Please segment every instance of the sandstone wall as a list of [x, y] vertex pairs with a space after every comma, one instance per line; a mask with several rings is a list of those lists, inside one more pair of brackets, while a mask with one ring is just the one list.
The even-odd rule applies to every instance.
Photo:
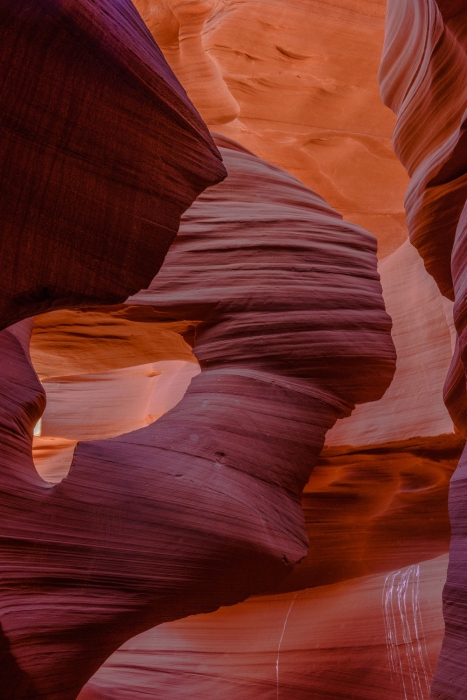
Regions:
[[[325, 433], [338, 417], [349, 414], [357, 402], [379, 399], [394, 376], [395, 355], [377, 273], [375, 238], [354, 224], [346, 223], [326, 202], [285, 171], [263, 161], [223, 137], [217, 140], [229, 174], [226, 181], [201, 195], [184, 217], [179, 235], [150, 288], [129, 299], [125, 307], [77, 312], [55, 312], [39, 320], [32, 345], [46, 389], [50, 386], [50, 405], [41, 419], [45, 438], [78, 441], [68, 477], [52, 468], [54, 485], [40, 478], [31, 459], [32, 430], [44, 405], [44, 391], [27, 356], [27, 337], [21, 346], [7, 330], [1, 338], [10, 361], [2, 366], [5, 396], [13, 396], [3, 419], [3, 519], [2, 556], [7, 563], [2, 623], [7, 679], [4, 696], [17, 692], [16, 663], [26, 679], [22, 698], [72, 699], [110, 653], [132, 636], [155, 625], [238, 602], [281, 581], [308, 550], [300, 497], [324, 442]], [[190, 364], [190, 344], [201, 368], [180, 403], [148, 426], [111, 438], [118, 424], [114, 406], [129, 402], [131, 417], [148, 423], [145, 410], [151, 393], [146, 352], [144, 324], [152, 324], [156, 348], [159, 322], [162, 343], [149, 366], [172, 361]], [[94, 393], [105, 406], [99, 423], [97, 407], [84, 410], [80, 404]], [[85, 353], [96, 334], [96, 313], [102, 315], [103, 339]], [[112, 347], [104, 328], [114, 340], [109, 371], [103, 372], [103, 349]], [[57, 376], [53, 376], [52, 336], [57, 329]], [[123, 405], [120, 430], [133, 427]], [[134, 339], [136, 368], [128, 365]], [[123, 350], [122, 368], [116, 368], [119, 345]], [[23, 392], [14, 391], [18, 376], [24, 384]], [[89, 373], [91, 357], [95, 357], [97, 373]], [[75, 374], [62, 376], [65, 366]]]
[[[426, 268], [434, 278], [443, 294], [454, 300], [454, 320], [458, 336], [457, 347], [445, 392], [448, 407], [459, 431], [465, 435], [465, 310], [466, 301], [465, 278], [465, 210], [467, 195], [467, 181], [465, 151], [465, 136], [467, 49], [466, 37], [467, 15], [462, 2], [424, 1], [411, 0], [403, 3], [389, 3], [385, 51], [381, 69], [382, 95], [398, 116], [394, 140], [396, 151], [411, 177], [406, 203], [411, 240], [422, 256]], [[463, 456], [451, 482], [449, 502], [452, 534], [447, 582], [443, 594], [446, 632], [432, 690], [432, 698], [465, 698], [467, 671], [465, 663], [466, 632], [465, 602], [467, 578], [465, 568], [465, 454]]]
[[207, 0], [192, 2], [184, 0], [135, 0], [135, 4], [171, 66], [209, 126], [240, 142], [259, 156], [286, 169], [323, 197], [348, 220], [363, 226], [378, 238], [380, 258], [396, 249], [407, 236], [403, 200], [409, 179], [394, 155], [391, 143], [394, 117], [381, 101], [377, 77], [384, 34], [385, 1], [338, 0], [331, 3], [314, 0]]

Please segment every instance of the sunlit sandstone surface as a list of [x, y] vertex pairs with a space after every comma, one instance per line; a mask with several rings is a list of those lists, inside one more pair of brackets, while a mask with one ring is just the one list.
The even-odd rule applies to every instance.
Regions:
[[[162, 623], [233, 604], [281, 583], [307, 552], [307, 537], [300, 497], [322, 448], [326, 431], [358, 403], [379, 399], [391, 382], [395, 368], [395, 354], [377, 268], [376, 241], [370, 233], [346, 221], [321, 198], [288, 173], [260, 159], [224, 137], [215, 137], [228, 174], [225, 182], [205, 191], [183, 216], [178, 236], [152, 284], [120, 306], [58, 311], [36, 318], [30, 352], [43, 384], [39, 383], [28, 355], [31, 326], [26, 320], [0, 337], [9, 360], [2, 368], [3, 395], [9, 399], [14, 420], [3, 424], [5, 470], [2, 554], [8, 562], [8, 599], [14, 606], [2, 619], [11, 695], [22, 672], [23, 698], [73, 698], [110, 653], [135, 634]], [[31, 433], [44, 406], [44, 390], [50, 400], [35, 437], [36, 472], [31, 457]], [[23, 392], [13, 392], [16, 378], [21, 377]], [[152, 326], [153, 347], [148, 341], [148, 326]], [[19, 532], [24, 541], [20, 549], [15, 542]]]
[[[428, 700], [444, 634], [441, 596], [446, 577], [450, 531], [447, 488], [463, 448], [465, 429], [465, 377], [459, 344], [445, 389], [449, 413], [441, 395], [456, 343], [447, 248], [436, 233], [444, 200], [455, 228], [462, 195], [461, 129], [462, 96], [441, 105], [431, 83], [438, 47], [453, 76], [462, 85], [462, 7], [438, 10], [434, 1], [390, 2], [381, 77], [387, 108], [380, 101], [377, 72], [383, 48], [384, 2], [292, 2], [136, 0], [136, 6], [182, 85], [212, 132], [225, 166], [194, 109], [186, 136], [160, 141], [174, 170], [164, 181], [166, 200], [171, 202], [173, 183], [183, 191], [169, 225], [171, 241], [177, 216], [207, 184], [228, 178], [202, 194], [182, 218], [180, 232], [157, 275], [162, 259], [144, 248], [144, 285], [137, 259], [116, 293], [111, 274], [119, 257], [109, 258], [105, 281], [84, 304], [79, 286], [87, 252], [76, 245], [67, 268], [79, 282], [66, 293], [14, 292], [4, 322], [56, 308], [2, 332], [2, 414], [3, 461], [12, 474], [3, 478], [5, 535], [0, 542], [7, 566], [0, 631], [1, 700], [117, 700], [207, 698], [330, 700]], [[395, 149], [412, 177], [409, 159], [419, 157], [429, 181], [436, 119], [423, 125], [410, 71], [417, 64], [427, 110], [447, 126], [439, 142], [448, 156], [442, 187], [454, 180], [437, 210], [424, 205], [414, 176], [408, 198], [409, 230], [425, 261], [408, 241], [402, 202], [409, 179], [392, 150], [393, 110], [399, 115]], [[462, 567], [452, 559], [447, 609], [448, 633], [434, 685], [436, 700], [463, 700]], [[127, 2], [105, 14], [120, 28], [127, 22], [147, 42], [149, 36]], [[462, 329], [462, 232], [453, 265], [457, 329]], [[462, 553], [462, 472], [456, 472], [457, 504], [453, 552]], [[158, 67], [188, 111], [191, 105], [158, 53]], [[144, 183], [141, 156], [133, 152], [137, 169], [126, 186]], [[378, 238], [380, 287], [373, 237], [349, 221], [361, 225]], [[174, 146], [185, 137], [189, 156]], [[193, 172], [206, 180], [195, 192]], [[150, 284], [123, 303], [125, 295]]]
[[184, 0], [135, 0], [135, 4], [171, 66], [208, 125], [240, 142], [261, 157], [286, 169], [322, 196], [347, 219], [364, 227], [378, 237], [380, 257], [396, 249], [407, 236], [403, 201], [409, 179], [394, 154], [391, 143], [395, 115], [381, 102], [377, 77], [384, 35], [385, 5], [384, 0], [338, 0], [331, 3], [318, 0], [211, 0], [192, 2]]
[[[201, 113], [214, 130], [233, 135], [249, 148], [288, 169], [331, 201], [348, 219], [362, 222], [379, 238], [380, 272], [386, 306], [393, 320], [392, 334], [399, 359], [393, 381], [382, 400], [362, 405], [328, 432], [325, 448], [304, 491], [302, 502], [311, 552], [280, 587], [281, 594], [253, 598], [231, 609], [170, 624], [136, 638], [111, 657], [82, 693], [83, 700], [146, 696], [157, 698], [235, 697], [361, 698], [428, 699], [444, 632], [441, 595], [445, 580], [450, 532], [447, 499], [449, 482], [464, 444], [443, 402], [443, 387], [456, 343], [451, 301], [443, 297], [424, 267], [423, 261], [406, 239], [401, 205], [408, 179], [395, 162], [390, 141], [394, 120], [380, 102], [377, 79], [384, 29], [384, 4], [270, 3], [237, 2], [207, 3], [195, 22], [187, 3], [138, 2], [138, 7]], [[209, 78], [200, 79], [199, 65], [211, 65]], [[459, 395], [457, 374], [451, 382], [451, 395]], [[170, 40], [163, 39], [170, 23]], [[305, 90], [298, 87], [307, 78]]]
[[223, 608], [208, 616], [196, 616], [162, 626], [133, 639], [114, 654], [80, 695], [80, 700], [130, 700], [136, 697], [174, 700], [207, 697], [284, 699], [289, 698], [331, 700], [350, 697], [360, 700], [373, 700], [378, 696], [392, 699], [428, 697], [430, 681], [441, 643], [443, 624], [441, 609], [437, 602], [445, 579], [447, 559], [445, 555], [421, 564], [381, 576], [356, 579], [343, 586], [337, 584], [302, 590], [292, 594], [253, 598], [232, 608]]

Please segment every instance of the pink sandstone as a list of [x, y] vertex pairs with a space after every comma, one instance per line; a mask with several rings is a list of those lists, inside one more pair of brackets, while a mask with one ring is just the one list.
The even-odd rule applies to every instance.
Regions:
[[[411, 177], [411, 183], [406, 200], [410, 235], [426, 266], [444, 295], [454, 300], [454, 320], [458, 337], [458, 342], [450, 373], [446, 382], [445, 395], [451, 415], [461, 433], [466, 435], [465, 345], [466, 271], [466, 221], [467, 179], [465, 153], [465, 124], [467, 105], [466, 79], [467, 75], [467, 15], [464, 3], [439, 0], [407, 0], [403, 3], [389, 2], [385, 50], [381, 70], [382, 91], [387, 104], [396, 112], [398, 119], [394, 140], [396, 151]], [[467, 619], [466, 612], [467, 590], [465, 516], [466, 486], [466, 458], [464, 452], [451, 483], [449, 501], [452, 536], [447, 581], [443, 594], [444, 613], [446, 632], [432, 688], [432, 700], [460, 700], [466, 697], [467, 673], [465, 655], [467, 644]]]
[[206, 0], [194, 2], [187, 0], [133, 0], [172, 68], [209, 127], [235, 139], [261, 157], [286, 169], [323, 197], [348, 220], [363, 226], [379, 239], [379, 257], [394, 251], [407, 237], [403, 200], [409, 179], [390, 146], [395, 117], [381, 102], [377, 77], [384, 35], [385, 0], [332, 0]]
[[230, 700], [257, 697], [266, 700], [309, 699], [330, 700], [372, 700], [382, 697], [392, 700], [418, 700], [427, 695], [442, 638], [443, 622], [440, 607], [435, 604], [444, 584], [447, 561], [447, 555], [381, 576], [371, 577], [280, 595], [252, 598], [232, 608], [222, 608], [213, 614], [195, 616], [164, 625], [132, 639], [110, 658], [82, 691], [78, 700], [131, 700], [148, 697], [154, 700], [184, 700], [201, 697], [212, 699], [220, 697]]
[[[192, 343], [201, 368], [181, 402], [151, 425], [115, 438], [78, 444], [69, 476], [53, 487], [40, 479], [30, 457], [32, 429], [44, 405], [44, 394], [23, 348], [7, 330], [0, 336], [9, 362], [2, 365], [2, 394], [11, 404], [0, 428], [4, 439], [2, 488], [6, 498], [2, 504], [5, 528], [1, 542], [6, 590], [2, 603], [3, 667], [9, 669], [5, 691], [27, 699], [72, 700], [105, 659], [128, 638], [156, 624], [229, 605], [281, 581], [308, 550], [299, 498], [321, 449], [327, 429], [358, 402], [378, 399], [392, 379], [395, 358], [376, 268], [375, 239], [356, 226], [345, 222], [320, 198], [284, 171], [259, 159], [225, 139], [217, 139], [229, 174], [227, 181], [201, 195], [183, 219], [180, 235], [150, 288], [128, 301], [128, 317], [140, 318], [136, 305], [154, 308], [156, 323], [184, 322], [183, 336]], [[15, 387], [21, 376], [21, 394]]]

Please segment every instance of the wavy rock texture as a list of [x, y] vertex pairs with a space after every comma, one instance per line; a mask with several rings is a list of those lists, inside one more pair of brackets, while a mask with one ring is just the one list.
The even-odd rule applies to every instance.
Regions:
[[285, 700], [289, 698], [329, 700], [348, 698], [355, 700], [371, 700], [382, 697], [392, 700], [427, 697], [427, 691], [441, 642], [443, 625], [441, 609], [437, 603], [445, 578], [447, 555], [419, 565], [373, 577], [276, 596], [252, 598], [232, 608], [222, 608], [213, 614], [197, 616], [163, 625], [130, 641], [108, 660], [79, 696], [79, 700], [132, 700], [137, 697], [155, 700], [177, 700], [224, 697], [229, 700], [257, 697], [267, 700]]
[[456, 3], [435, 2], [435, 0], [406, 0], [401, 3], [389, 2], [385, 48], [380, 74], [383, 99], [396, 113], [398, 118], [394, 136], [395, 150], [411, 177], [406, 203], [411, 241], [419, 251], [428, 270], [446, 296], [453, 298], [451, 258], [457, 224], [467, 197], [467, 181], [465, 175], [465, 150], [464, 146], [465, 114], [467, 107], [467, 70], [465, 30], [465, 14]]
[[421, 258], [407, 241], [395, 252], [379, 263], [385, 305], [393, 320], [392, 335], [397, 353], [397, 368], [391, 385], [380, 401], [358, 406], [351, 416], [338, 421], [326, 436], [326, 446], [304, 492], [303, 505], [311, 551], [283, 584], [283, 590], [293, 590], [394, 570], [421, 562], [446, 552], [449, 546], [450, 530], [447, 499], [449, 482], [463, 449], [464, 440], [456, 431], [442, 399], [444, 381], [449, 369], [455, 342], [451, 302], [441, 296], [435, 283], [425, 270]]
[[[285, 664], [287, 681], [279, 687], [279, 696], [339, 698], [351, 696], [372, 699], [385, 691], [387, 698], [420, 700], [427, 697], [444, 630], [440, 595], [445, 580], [446, 558], [422, 563], [448, 551], [450, 531], [447, 503], [448, 485], [464, 445], [442, 401], [442, 385], [451, 360], [454, 338], [451, 302], [442, 298], [414, 248], [407, 243], [379, 264], [386, 307], [394, 317], [392, 333], [399, 359], [392, 384], [381, 400], [357, 407], [350, 417], [340, 420], [327, 434], [325, 447], [304, 490], [302, 505], [311, 551], [283, 582], [270, 587], [276, 594], [253, 599], [226, 611], [165, 625], [131, 641], [109, 659], [82, 691], [82, 700], [131, 697], [176, 698], [206, 696], [247, 697], [252, 690], [266, 698], [277, 697], [275, 670], [277, 647], [290, 604], [310, 598], [316, 601], [287, 619], [287, 633], [293, 654]], [[337, 625], [369, 638], [354, 645], [343, 636], [328, 653], [316, 630], [326, 619], [330, 629]], [[411, 642], [395, 651], [389, 641], [391, 632], [404, 639], [400, 627], [384, 631], [385, 614], [405, 615]], [[425, 591], [418, 618], [412, 596], [418, 571]], [[387, 611], [390, 584], [392, 613]], [[403, 606], [408, 594], [409, 614]], [[423, 575], [433, 567], [436, 575]], [[268, 609], [263, 617], [258, 611]]]
[[[445, 397], [452, 417], [461, 433], [466, 434], [465, 316], [466, 300], [465, 274], [467, 175], [465, 136], [467, 101], [467, 13], [463, 3], [428, 0], [422, 2], [413, 0], [402, 3], [389, 3], [385, 53], [381, 69], [383, 95], [398, 117], [395, 138], [396, 151], [412, 178], [406, 201], [411, 238], [424, 260], [425, 266], [436, 281], [442, 293], [454, 300], [454, 318], [458, 336], [458, 344], [445, 388]], [[433, 684], [432, 697], [443, 700], [464, 699], [467, 680], [465, 654], [467, 647], [467, 624], [466, 607], [467, 595], [465, 502], [467, 498], [464, 454], [452, 480], [450, 491], [450, 514], [452, 534], [447, 582], [443, 593], [446, 633]]]
[[192, 2], [186, 0], [133, 0], [172, 68], [207, 123], [214, 129], [234, 138], [261, 157], [286, 169], [323, 197], [347, 219], [364, 227], [378, 237], [380, 258], [395, 250], [407, 236], [403, 201], [408, 179], [394, 154], [391, 144], [394, 116], [381, 102], [377, 78], [384, 33], [385, 1], [335, 0], [331, 3], [317, 0], [207, 0]]
[[[154, 625], [237, 602], [283, 579], [308, 550], [299, 498], [324, 441], [325, 431], [357, 402], [379, 399], [393, 377], [395, 356], [376, 267], [375, 239], [358, 227], [344, 222], [325, 202], [290, 175], [221, 138], [229, 179], [201, 196], [185, 216], [179, 237], [150, 288], [129, 301], [123, 318], [142, 323], [140, 305], [167, 333], [176, 331], [191, 343], [202, 370], [192, 381], [181, 403], [151, 425], [115, 438], [78, 444], [69, 476], [54, 486], [41, 480], [31, 460], [32, 430], [44, 406], [44, 391], [20, 342], [7, 330], [0, 337], [6, 362], [1, 365], [2, 394], [5, 398], [0, 428], [5, 446], [1, 456], [3, 499], [0, 504], [3, 529], [0, 544], [4, 566], [2, 599], [1, 698], [72, 700], [109, 654], [130, 637]], [[43, 326], [38, 326], [38, 353], [53, 385], [60, 379], [53, 373]], [[59, 368], [76, 366], [78, 357], [72, 350]], [[74, 384], [69, 382], [70, 407], [75, 408]], [[144, 354], [144, 342], [137, 339], [137, 356]], [[52, 409], [51, 424], [58, 425], [60, 416]], [[120, 394], [110, 388], [110, 403]], [[129, 340], [123, 322], [120, 335]], [[82, 383], [90, 379], [87, 366]]]
[[[467, 498], [467, 476], [466, 471], [467, 457], [465, 449], [452, 480], [449, 495], [449, 506], [452, 534], [447, 582], [443, 593], [444, 613], [446, 632], [433, 685], [433, 698], [443, 700], [464, 698], [467, 681], [467, 664], [465, 658], [467, 646], [467, 616], [466, 612], [467, 592], [467, 571], [465, 563], [467, 550], [465, 505]], [[467, 299], [465, 278], [467, 230], [466, 203], [460, 217], [456, 232], [452, 256], [452, 273], [455, 298], [454, 315], [458, 336], [458, 346], [446, 388], [446, 398], [451, 409], [451, 414], [458, 423], [461, 432], [466, 435], [467, 400], [466, 393], [466, 316], [465, 312]]]
[[202, 190], [225, 177], [225, 171], [206, 128], [129, 0], [51, 0], [47, 2], [5, 0], [0, 7], [1, 76], [0, 155], [0, 212], [2, 273], [0, 283], [0, 328], [37, 313], [56, 308], [94, 303], [116, 303], [147, 286], [161, 265], [178, 229], [180, 217]]
[[386, 307], [393, 321], [392, 335], [396, 348], [398, 360], [394, 380], [382, 399], [375, 403], [359, 406], [349, 419], [339, 421], [327, 436], [326, 443], [331, 446], [348, 445], [367, 446], [406, 440], [416, 437], [430, 437], [452, 434], [454, 430], [453, 422], [443, 402], [443, 387], [455, 348], [456, 337], [453, 320], [452, 303], [440, 295], [437, 285], [424, 269], [423, 261], [408, 240], [395, 252], [379, 263], [379, 269]]
[[132, 640], [114, 654], [87, 684], [79, 700], [205, 697], [247, 698], [253, 693], [265, 698], [364, 698], [387, 697], [396, 700], [426, 700], [444, 633], [441, 594], [445, 580], [450, 533], [448, 509], [448, 485], [464, 446], [442, 402], [442, 386], [452, 354], [452, 303], [442, 298], [414, 248], [406, 244], [379, 264], [386, 306], [393, 315], [393, 336], [399, 358], [393, 382], [381, 400], [357, 407], [351, 416], [341, 420], [328, 432], [324, 449], [303, 492], [302, 505], [310, 548], [307, 556], [282, 583], [273, 587], [274, 594], [251, 599], [230, 609], [164, 625]]
[[31, 342], [31, 354], [34, 366], [47, 393], [47, 410], [42, 417], [38, 435], [33, 438], [33, 457], [37, 470], [46, 481], [57, 483], [68, 474], [77, 442], [108, 438], [146, 426], [167, 412], [181, 400], [191, 380], [200, 370], [192, 349], [177, 331], [184, 331], [186, 323], [160, 321], [151, 307], [126, 307], [122, 305], [105, 309], [67, 310], [56, 311], [36, 317]]

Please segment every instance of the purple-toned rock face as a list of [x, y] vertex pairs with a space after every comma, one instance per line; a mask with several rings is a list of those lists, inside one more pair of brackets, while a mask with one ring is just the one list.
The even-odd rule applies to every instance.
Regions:
[[280, 582], [306, 553], [307, 543], [300, 497], [324, 441], [325, 432], [356, 403], [378, 399], [391, 381], [395, 362], [389, 318], [384, 309], [376, 263], [374, 238], [355, 225], [344, 222], [322, 199], [284, 171], [253, 156], [225, 138], [218, 141], [229, 175], [225, 182], [201, 195], [182, 220], [181, 231], [161, 270], [148, 289], [128, 300], [127, 317], [142, 316], [140, 306], [151, 312], [153, 322], [184, 321], [179, 331], [192, 345], [202, 368], [179, 405], [148, 427], [108, 440], [79, 444], [68, 477], [54, 487], [40, 480], [31, 458], [32, 429], [43, 407], [43, 394], [24, 348], [8, 329], [2, 333], [1, 395], [5, 403], [0, 428], [3, 447], [0, 457], [2, 499], [0, 503], [2, 575], [2, 690], [4, 698], [74, 700], [87, 680], [116, 648], [135, 634], [160, 623], [231, 604]]
[[[457, 348], [445, 388], [447, 406], [460, 432], [465, 436], [467, 425], [466, 368], [467, 354], [467, 218], [466, 214], [467, 184], [466, 125], [467, 103], [467, 13], [465, 3], [442, 0], [406, 0], [402, 3], [391, 0], [389, 4], [386, 44], [381, 73], [383, 96], [399, 117], [394, 139], [396, 150], [412, 178], [406, 202], [411, 238], [443, 294], [454, 299], [454, 317], [458, 338]], [[446, 632], [432, 688], [432, 698], [439, 700], [464, 700], [467, 690], [467, 524], [466, 513], [467, 491], [466, 457], [465, 452], [451, 482], [449, 503], [452, 534], [448, 575], [443, 597]]]
[[3, 265], [0, 280], [0, 329], [30, 315], [52, 309], [94, 303], [117, 303], [149, 284], [162, 263], [178, 229], [180, 217], [201, 191], [225, 177], [225, 171], [207, 129], [163, 57], [130, 0], [3, 0], [0, 7], [0, 100], [0, 257]]
[[[462, 700], [465, 696], [467, 685], [467, 521], [466, 513], [467, 495], [467, 453], [465, 449], [451, 481], [449, 497], [449, 510], [452, 533], [447, 581], [443, 593], [443, 604], [446, 632], [433, 685], [432, 696], [434, 700]], [[467, 202], [458, 221], [452, 256], [452, 274], [455, 297], [454, 314], [458, 336], [458, 344], [452, 367], [450, 379], [456, 378], [454, 385], [456, 390], [446, 395], [452, 404], [451, 412], [458, 425], [459, 429], [465, 436], [467, 427], [466, 369], [467, 363], [467, 286], [466, 282], [467, 262]], [[464, 16], [467, 23], [467, 11]]]
[[457, 224], [467, 196], [465, 136], [465, 113], [467, 105], [467, 72], [465, 24], [465, 9], [461, 10], [459, 4], [434, 0], [390, 0], [388, 4], [385, 46], [380, 73], [382, 95], [387, 105], [394, 110], [398, 118], [394, 134], [394, 148], [412, 179], [406, 197], [407, 217], [411, 240], [423, 258], [427, 269], [436, 280], [442, 293], [452, 299], [454, 295], [451, 268], [451, 257]]

